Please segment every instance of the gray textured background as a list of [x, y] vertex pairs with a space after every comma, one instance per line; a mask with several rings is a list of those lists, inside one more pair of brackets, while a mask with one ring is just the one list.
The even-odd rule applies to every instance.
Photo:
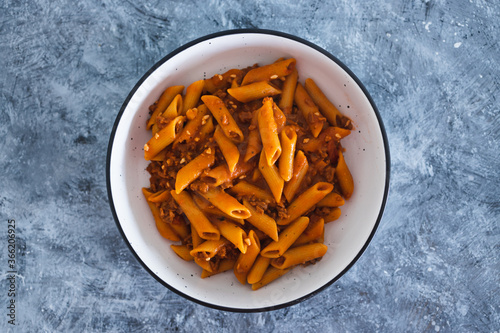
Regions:
[[[17, 332], [90, 332], [219, 331], [219, 325], [227, 332], [255, 329], [264, 332], [308, 331], [313, 332], [500, 332], [500, 288], [500, 181], [500, 114], [498, 97], [500, 93], [500, 4], [497, 0], [331, 1], [298, 1], [294, 5], [285, 0], [249, 1], [150, 1], [139, 4], [129, 1], [4, 0], [0, 4], [0, 204], [1, 211], [0, 238], [0, 331], [13, 328], [7, 324], [7, 219], [17, 220]], [[340, 280], [320, 294], [298, 305], [272, 312], [249, 314], [219, 312], [191, 303], [163, 287], [139, 265], [120, 236], [108, 206], [105, 177], [106, 150], [112, 125], [124, 100], [138, 79], [156, 62], [181, 45], [206, 34], [234, 28], [262, 28], [279, 30], [310, 40], [340, 58], [364, 83], [379, 109], [387, 129], [392, 157], [391, 190], [383, 219], [372, 243], [356, 265]]]

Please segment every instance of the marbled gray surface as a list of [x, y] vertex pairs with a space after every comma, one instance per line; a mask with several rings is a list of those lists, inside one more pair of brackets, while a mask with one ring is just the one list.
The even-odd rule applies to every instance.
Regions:
[[[1, 213], [0, 242], [0, 332], [146, 332], [169, 331], [242, 332], [256, 329], [263, 332], [500, 332], [500, 164], [499, 159], [500, 133], [500, 2], [491, 0], [307, 1], [270, 0], [266, 1], [125, 1], [5, 0], [0, 3], [0, 202]], [[372, 242], [357, 264], [332, 286], [313, 298], [283, 310], [249, 314], [220, 312], [190, 302], [163, 287], [142, 268], [123, 242], [108, 206], [105, 176], [106, 149], [113, 122], [126, 96], [137, 81], [155, 62], [185, 43], [209, 33], [235, 28], [262, 28], [278, 30], [306, 38], [329, 51], [350, 67], [366, 86], [380, 110], [389, 137], [392, 159], [391, 189], [384, 217]], [[8, 325], [8, 219], [16, 219], [16, 326]]]

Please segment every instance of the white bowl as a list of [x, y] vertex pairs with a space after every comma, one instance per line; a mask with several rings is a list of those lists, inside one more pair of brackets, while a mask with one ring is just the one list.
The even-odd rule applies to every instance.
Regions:
[[[214, 34], [198, 39], [172, 52], [151, 68], [134, 87], [120, 110], [113, 128], [108, 149], [107, 164], [107, 183], [110, 206], [120, 232], [133, 253], [149, 273], [167, 288], [193, 301], [214, 308], [231, 311], [249, 312], [272, 310], [295, 304], [310, 297], [335, 282], [356, 262], [371, 240], [381, 219], [388, 193], [390, 164], [388, 142], [380, 116], [373, 101], [361, 83], [348, 68], [332, 55], [315, 45], [297, 37], [273, 31], [261, 30], [234, 30]], [[143, 146], [151, 134], [145, 129], [145, 122], [148, 118], [148, 106], [154, 103], [164, 89], [171, 85], [186, 85], [202, 78], [208, 78], [233, 68], [243, 68], [256, 63], [263, 64], [270, 63], [281, 57], [292, 57], [296, 59], [301, 82], [308, 77], [313, 78], [326, 94], [342, 112], [353, 120], [356, 130], [341, 142], [346, 150], [345, 157], [355, 181], [355, 191], [351, 198], [342, 208], [340, 219], [325, 226], [325, 243], [328, 247], [327, 253], [321, 261], [314, 265], [296, 268], [278, 280], [256, 291], [252, 291], [249, 285], [242, 286], [230, 272], [204, 279], [200, 279], [200, 269], [194, 263], [182, 261], [169, 247], [171, 242], [161, 237], [156, 228], [153, 218], [140, 188], [149, 186], [149, 175], [145, 169], [148, 163], [144, 159]]]

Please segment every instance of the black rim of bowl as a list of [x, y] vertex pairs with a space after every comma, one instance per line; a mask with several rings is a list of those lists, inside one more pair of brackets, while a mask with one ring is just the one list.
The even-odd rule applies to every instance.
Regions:
[[[173, 292], [189, 300], [204, 306], [219, 310], [235, 312], [260, 312], [276, 310], [294, 305], [304, 301], [314, 296], [334, 283], [350, 269], [354, 265], [364, 252], [373, 238], [382, 218], [388, 196], [390, 180], [390, 159], [389, 146], [386, 132], [379, 112], [375, 104], [367, 90], [361, 82], [347, 66], [334, 56], [322, 48], [310, 42], [299, 37], [278, 31], [261, 29], [236, 29], [218, 32], [196, 39], [176, 49], [163, 58], [150, 68], [145, 74], [135, 85], [124, 102], [117, 116], [111, 132], [107, 153], [106, 164], [106, 179], [109, 204], [116, 224], [120, 233], [131, 251], [135, 257], [146, 270], [151, 275], [159, 282]], [[386, 175], [384, 193], [383, 199], [375, 225], [364, 245], [356, 256], [343, 271], [333, 278], [327, 283], [314, 291], [306, 295], [291, 301], [273, 306], [258, 308], [248, 308], [250, 309], [226, 307], [208, 303], [192, 297], [171, 286], [155, 274], [142, 260], [135, 251], [125, 235], [118, 218], [115, 208], [111, 191], [110, 170], [111, 154], [116, 131], [124, 111], [132, 97], [143, 82], [159, 67], [164, 63], [177, 54], [192, 46], [204, 41], [215, 38], [234, 34], [259, 34], [272, 35], [285, 38], [299, 42], [316, 50], [327, 56], [351, 76], [362, 90], [369, 101], [376, 115], [384, 142], [384, 146], [386, 161]]]

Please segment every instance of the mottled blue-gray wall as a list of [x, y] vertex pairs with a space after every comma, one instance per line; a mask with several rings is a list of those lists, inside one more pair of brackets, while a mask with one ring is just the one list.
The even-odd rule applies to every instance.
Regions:
[[[500, 2], [483, 0], [321, 1], [174, 1], [120, 1], [6, 0], [0, 3], [0, 235], [0, 331], [33, 332], [128, 332], [183, 331], [230, 332], [254, 329], [264, 332], [424, 332], [500, 332], [500, 264], [500, 162], [500, 111], [498, 98], [500, 91]], [[353, 70], [368, 89], [379, 109], [387, 129], [392, 157], [391, 189], [385, 214], [373, 241], [356, 265], [335, 284], [311, 299], [289, 308], [266, 313], [244, 314], [220, 312], [191, 303], [164, 288], [141, 267], [122, 240], [108, 206], [105, 179], [106, 150], [113, 122], [122, 104], [137, 80], [157, 61], [181, 45], [206, 34], [234, 28], [262, 28], [278, 30], [305, 38], [331, 52]], [[15, 219], [17, 229], [17, 306], [15, 330], [7, 322], [7, 219]]]

